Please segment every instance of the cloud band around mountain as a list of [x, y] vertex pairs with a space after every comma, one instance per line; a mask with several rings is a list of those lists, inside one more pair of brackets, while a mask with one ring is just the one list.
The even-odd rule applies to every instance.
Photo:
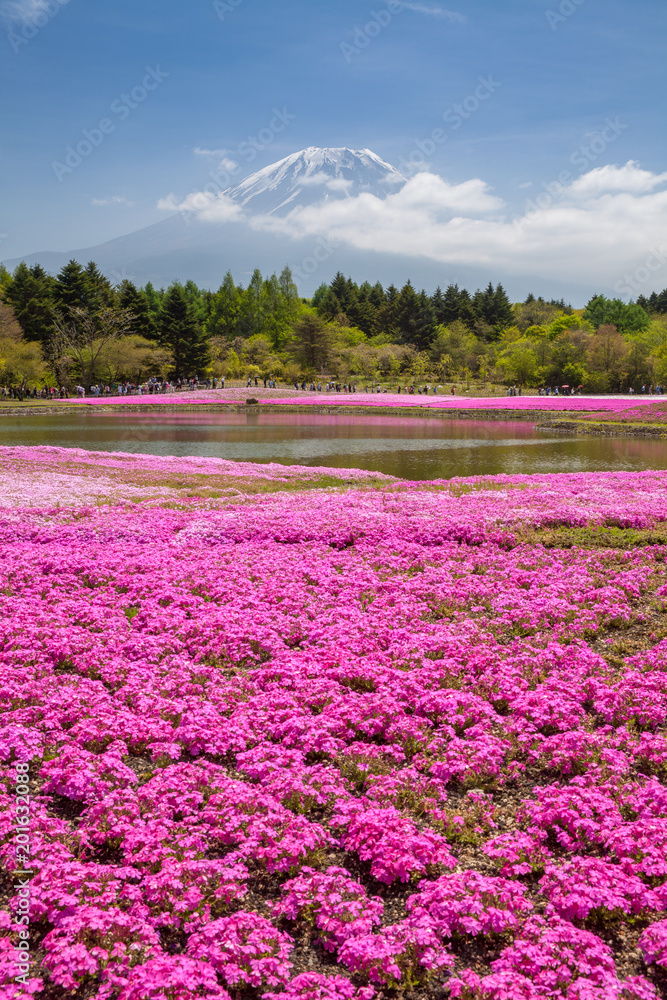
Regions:
[[194, 211], [201, 220], [211, 222], [246, 221], [253, 229], [281, 234], [289, 238], [328, 236], [357, 249], [381, 253], [389, 252], [442, 262], [483, 266], [495, 272], [548, 276], [561, 280], [618, 286], [650, 257], [664, 267], [667, 284], [667, 173], [654, 174], [630, 160], [627, 164], [598, 167], [561, 185], [556, 181], [546, 185], [516, 218], [511, 216], [504, 201], [492, 193], [490, 186], [478, 178], [454, 185], [427, 171], [418, 173], [397, 190], [382, 198], [367, 192], [345, 197], [323, 199], [314, 204], [295, 207], [282, 216], [245, 214], [226, 194], [191, 194], [179, 203], [172, 197], [160, 201], [160, 207], [171, 210]]

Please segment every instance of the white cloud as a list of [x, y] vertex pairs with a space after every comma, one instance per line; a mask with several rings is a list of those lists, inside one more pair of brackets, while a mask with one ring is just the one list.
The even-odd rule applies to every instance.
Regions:
[[380, 179], [379, 183], [391, 187], [396, 187], [403, 184], [405, 177], [397, 171], [388, 173]]
[[196, 155], [211, 157], [220, 157], [225, 155], [227, 151], [226, 149], [213, 149], [215, 150], [199, 147], [195, 147], [193, 151]]
[[622, 166], [608, 165], [596, 168], [579, 178], [572, 184], [570, 189], [573, 194], [587, 197], [601, 194], [605, 192], [622, 191], [638, 194], [652, 191], [656, 187], [667, 181], [667, 173], [654, 174], [649, 171], [641, 169], [637, 162], [632, 160]]
[[206, 148], [196, 147], [193, 151], [196, 155], [218, 159], [218, 168], [231, 172], [235, 171], [238, 166], [237, 162], [227, 156], [227, 150], [223, 149], [210, 150]]
[[353, 181], [342, 177], [332, 178], [324, 172], [317, 172], [307, 176], [302, 177], [299, 182], [304, 187], [310, 186], [315, 187], [319, 186], [324, 187], [330, 191], [346, 193], [353, 185]]
[[[667, 283], [667, 190], [662, 190], [667, 175], [642, 170], [634, 160], [624, 165], [595, 168], [553, 194], [543, 194], [517, 218], [513, 218], [505, 203], [479, 177], [454, 185], [427, 171], [417, 174], [383, 199], [369, 193], [321, 201], [314, 205], [295, 207], [284, 216], [247, 216], [247, 223], [258, 231], [268, 231], [292, 238], [327, 236], [360, 250], [404, 255], [479, 268], [495, 274], [533, 276], [610, 288], [655, 252], [664, 260], [665, 273], [656, 279], [664, 287]], [[160, 208], [194, 211], [201, 219], [221, 222], [243, 218], [240, 208], [223, 195], [191, 194], [180, 204], [171, 196], [160, 203]]]
[[[250, 224], [294, 237], [326, 235], [362, 250], [388, 252], [490, 269], [497, 273], [532, 275], [573, 282], [612, 285], [656, 248], [667, 257], [664, 246], [667, 229], [667, 191], [652, 190], [664, 182], [664, 175], [641, 171], [633, 161], [624, 168], [610, 168], [606, 175], [607, 188], [583, 201], [581, 193], [601, 184], [596, 168], [574, 182], [559, 195], [542, 198], [543, 208], [533, 208], [517, 219], [510, 218], [503, 204], [479, 178], [453, 186], [430, 172], [415, 175], [401, 190], [383, 199], [368, 194], [293, 210], [283, 219], [254, 218]], [[607, 190], [612, 179], [616, 190]]]
[[126, 196], [122, 195], [118, 195], [100, 199], [93, 198], [91, 201], [91, 205], [98, 207], [107, 207], [113, 205], [123, 205], [129, 207], [133, 206], [135, 202], [128, 200]]
[[202, 192], [193, 192], [179, 203], [173, 194], [159, 200], [157, 205], [157, 209], [174, 212], [196, 212], [197, 218], [207, 222], [225, 222], [236, 221], [244, 217], [240, 206], [222, 193]]
[[417, 2], [403, 2], [402, 7], [418, 13], [422, 13], [434, 17], [446, 19], [452, 23], [464, 23], [466, 20], [466, 16], [458, 12], [442, 8], [443, 7]]

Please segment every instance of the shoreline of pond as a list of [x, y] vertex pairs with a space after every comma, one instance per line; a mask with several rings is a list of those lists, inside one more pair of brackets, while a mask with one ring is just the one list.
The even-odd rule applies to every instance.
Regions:
[[647, 437], [659, 439], [667, 437], [667, 422], [650, 424], [637, 423], [594, 422], [587, 422], [571, 420], [548, 420], [535, 425], [535, 429], [546, 430], [577, 436], [628, 437], [626, 438]]

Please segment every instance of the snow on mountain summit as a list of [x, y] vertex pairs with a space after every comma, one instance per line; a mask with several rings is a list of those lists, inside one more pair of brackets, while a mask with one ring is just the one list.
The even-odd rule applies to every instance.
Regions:
[[382, 198], [405, 183], [406, 178], [397, 170], [370, 150], [364, 149], [307, 147], [250, 175], [237, 185], [226, 190], [225, 194], [254, 214], [275, 214], [289, 211], [297, 205], [303, 206], [329, 199], [344, 198], [367, 191]]

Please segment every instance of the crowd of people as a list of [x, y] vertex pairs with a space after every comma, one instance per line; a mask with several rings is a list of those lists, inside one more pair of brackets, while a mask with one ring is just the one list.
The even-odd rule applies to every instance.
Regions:
[[[566, 385], [559, 386], [547, 387], [540, 387], [538, 391], [538, 396], [568, 396], [581, 395], [582, 385], [577, 387]], [[641, 394], [646, 394], [650, 395], [657, 394], [659, 395], [664, 393], [664, 387], [659, 384], [651, 385], [642, 384], [641, 389]], [[517, 390], [515, 386], [514, 389], [508, 389], [508, 395], [521, 395], [521, 387]], [[630, 396], [636, 394], [634, 389], [631, 385], [627, 391]]]
[[[164, 394], [177, 391], [225, 388], [225, 378], [210, 378], [201, 382], [195, 378], [170, 381], [153, 377], [141, 383], [134, 383], [128, 381], [103, 385], [93, 384], [88, 391], [89, 396], [145, 395]], [[75, 388], [76, 395], [80, 397], [86, 397], [86, 389], [78, 384]]]
[[0, 387], [0, 397], [7, 399], [16, 399], [20, 401], [27, 399], [58, 399], [69, 398], [69, 393], [66, 387], [54, 387], [28, 388], [24, 386]]
[[[320, 381], [303, 382], [294, 381], [294, 390], [317, 392], [325, 391], [330, 392], [357, 393], [357, 391], [363, 391], [370, 394], [389, 393], [395, 392], [399, 394], [414, 395], [426, 395], [430, 393], [435, 395], [444, 390], [442, 385], [398, 385], [396, 389], [384, 387], [378, 384], [368, 385], [362, 390], [358, 390], [356, 383], [329, 381], [324, 384]], [[456, 388], [452, 384], [451, 389], [451, 395], [456, 394]]]
[[[224, 376], [199, 380], [194, 377], [188, 379], [178, 378], [172, 381], [156, 377], [152, 377], [141, 383], [128, 381], [106, 384], [93, 384], [87, 389], [79, 383], [74, 388], [74, 393], [79, 399], [87, 396], [149, 395], [208, 389], [225, 389], [226, 380]], [[370, 394], [389, 393], [412, 395], [447, 394], [456, 395], [457, 389], [453, 384], [449, 390], [441, 385], [400, 385], [390, 388], [376, 384], [367, 385], [360, 390], [354, 382], [342, 382], [332, 379], [323, 381], [293, 381], [294, 389], [298, 391], [349, 393], [365, 392]], [[0, 399], [70, 399], [70, 391], [68, 386], [32, 388], [21, 386], [0, 387]], [[540, 386], [538, 396], [568, 396], [581, 395], [583, 386]], [[277, 389], [277, 381], [273, 376], [260, 378], [247, 376], [245, 388], [259, 387], [260, 380], [265, 388]], [[664, 387], [660, 384], [642, 384], [640, 392], [647, 395], [664, 394]], [[522, 396], [522, 387], [515, 385], [507, 388], [507, 397]], [[631, 386], [626, 393], [634, 395], [635, 391]]]

